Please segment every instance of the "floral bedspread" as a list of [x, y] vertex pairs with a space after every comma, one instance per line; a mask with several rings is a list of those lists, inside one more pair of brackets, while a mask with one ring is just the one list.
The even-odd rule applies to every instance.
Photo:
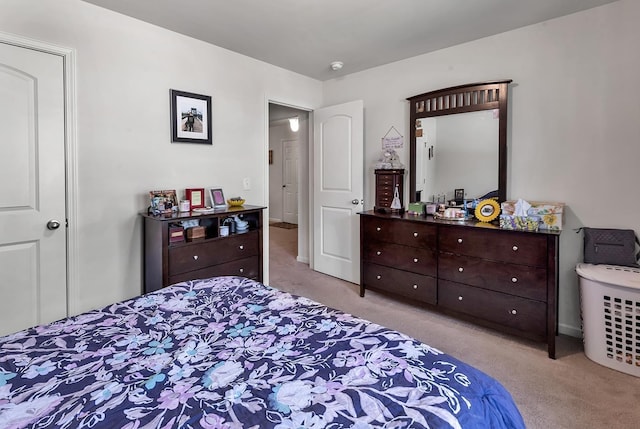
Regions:
[[454, 358], [403, 334], [238, 276], [217, 278], [181, 283], [138, 298], [0, 338], [0, 428], [14, 428], [252, 428], [519, 428], [525, 425], [510, 395], [497, 381]]

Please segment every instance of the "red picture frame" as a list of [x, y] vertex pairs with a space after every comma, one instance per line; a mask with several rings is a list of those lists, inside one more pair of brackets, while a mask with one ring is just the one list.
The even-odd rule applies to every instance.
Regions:
[[186, 199], [190, 201], [190, 205], [191, 209], [197, 208], [201, 208], [205, 207], [205, 197], [204, 188], [190, 188], [185, 190]]

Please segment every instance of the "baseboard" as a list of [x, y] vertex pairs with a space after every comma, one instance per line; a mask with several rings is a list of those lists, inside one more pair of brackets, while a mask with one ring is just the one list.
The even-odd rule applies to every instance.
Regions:
[[558, 328], [558, 332], [561, 334], [571, 336], [571, 337], [582, 338], [583, 336], [582, 330], [573, 326], [561, 324], [559, 324]]
[[277, 223], [282, 222], [282, 220], [277, 218], [269, 218], [269, 223]]
[[309, 264], [309, 259], [310, 258], [306, 257], [297, 256], [296, 260], [299, 262], [306, 263], [304, 264]]

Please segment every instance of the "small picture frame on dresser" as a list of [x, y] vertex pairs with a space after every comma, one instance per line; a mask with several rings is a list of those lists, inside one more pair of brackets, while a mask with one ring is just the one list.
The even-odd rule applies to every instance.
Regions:
[[149, 192], [149, 198], [150, 204], [148, 212], [154, 215], [172, 213], [172, 211], [177, 210], [178, 206], [177, 198], [175, 190], [156, 190]]
[[226, 203], [223, 192], [222, 188], [210, 188], [209, 191], [211, 202], [211, 206], [215, 208], [226, 208]]
[[197, 208], [201, 208], [205, 207], [205, 197], [204, 188], [189, 188], [185, 190], [185, 195], [186, 199], [190, 201], [190, 205], [191, 209]]

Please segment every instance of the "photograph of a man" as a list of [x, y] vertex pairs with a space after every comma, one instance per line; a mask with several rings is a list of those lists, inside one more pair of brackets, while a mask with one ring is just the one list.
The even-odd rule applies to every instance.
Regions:
[[193, 132], [201, 133], [203, 128], [202, 125], [202, 114], [197, 108], [193, 107], [187, 111], [182, 113], [182, 131]]

